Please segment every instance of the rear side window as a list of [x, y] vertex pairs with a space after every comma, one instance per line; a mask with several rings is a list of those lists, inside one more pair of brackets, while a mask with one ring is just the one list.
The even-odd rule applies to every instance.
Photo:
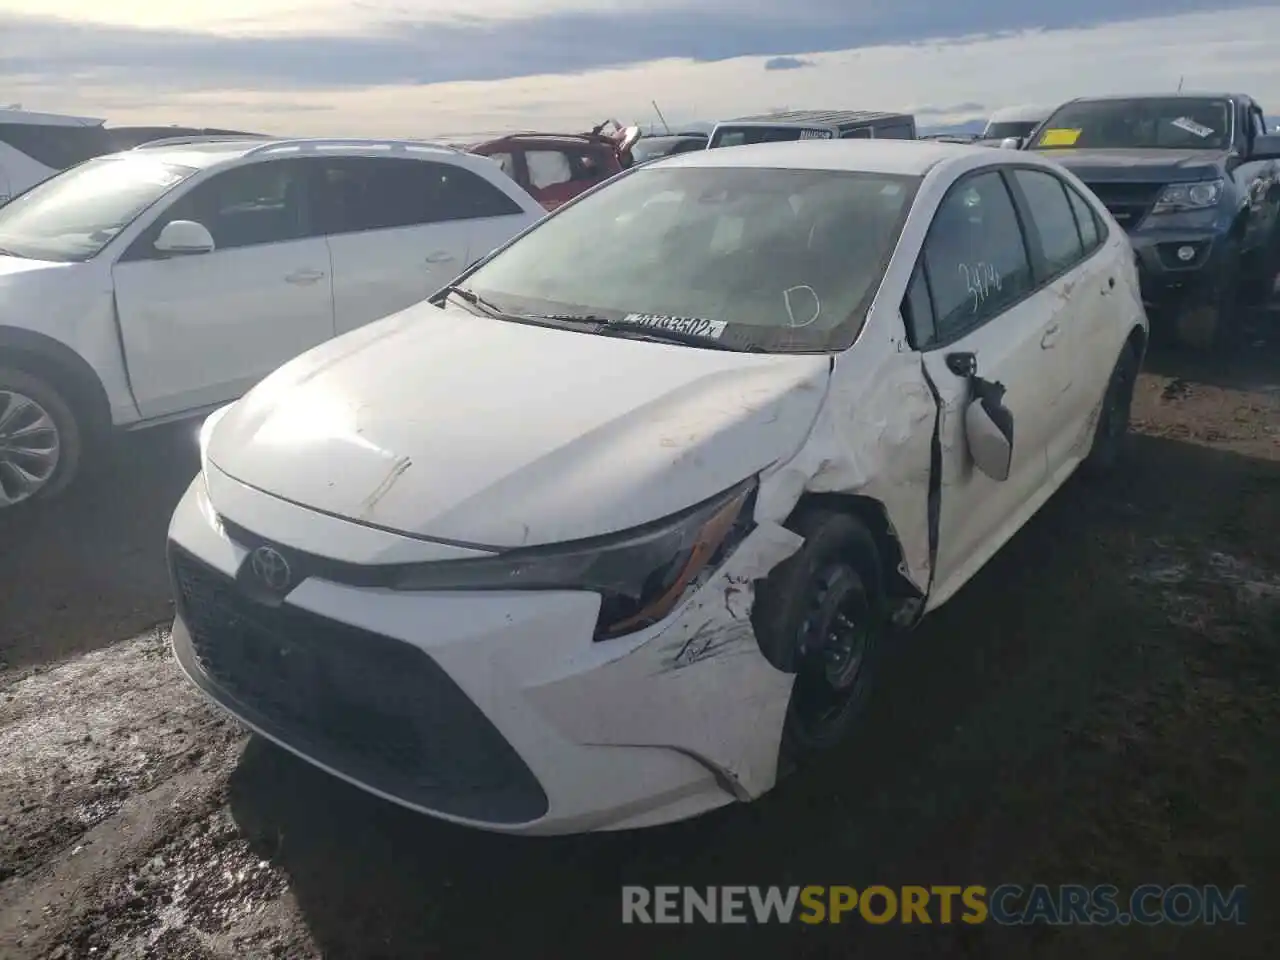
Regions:
[[1065, 187], [1060, 179], [1048, 173], [1016, 168], [1012, 173], [1015, 181], [1026, 199], [1034, 231], [1039, 240], [1045, 263], [1046, 277], [1056, 275], [1069, 269], [1083, 258], [1081, 239]]
[[508, 152], [487, 154], [488, 159], [496, 163], [505, 174], [514, 179], [516, 175], [515, 161], [512, 153]]
[[903, 124], [878, 127], [875, 128], [875, 137], [878, 139], [914, 139], [914, 132], [910, 125]]
[[37, 162], [56, 170], [62, 170], [92, 158], [115, 152], [116, 148], [109, 134], [100, 126], [76, 126], [2, 123], [0, 127], [0, 141], [8, 144]]
[[953, 186], [938, 209], [924, 247], [924, 260], [933, 306], [937, 340], [948, 340], [989, 320], [1025, 296], [1032, 288], [1032, 273], [1027, 249], [1011, 196], [1000, 173], [993, 171], [966, 178]]
[[533, 189], [540, 190], [568, 182], [573, 178], [573, 172], [568, 155], [559, 150], [526, 150], [525, 157], [530, 185]]
[[1083, 248], [1085, 256], [1093, 252], [1102, 242], [1102, 233], [1098, 218], [1089, 204], [1079, 193], [1068, 184], [1064, 184], [1070, 202], [1080, 231]]
[[841, 134], [841, 138], [852, 139], [871, 139], [871, 133], [870, 128], [861, 127], [845, 131]]
[[510, 215], [522, 212], [517, 203], [478, 175], [457, 165], [401, 158], [352, 158], [325, 160], [318, 185], [320, 221], [329, 235], [416, 226], [462, 219]]

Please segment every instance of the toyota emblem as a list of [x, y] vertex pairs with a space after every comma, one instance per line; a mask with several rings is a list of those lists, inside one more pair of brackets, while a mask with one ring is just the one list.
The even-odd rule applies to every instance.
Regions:
[[288, 589], [292, 580], [292, 571], [288, 562], [280, 552], [269, 546], [259, 546], [250, 554], [250, 562], [252, 571], [259, 581], [275, 592], [282, 593]]

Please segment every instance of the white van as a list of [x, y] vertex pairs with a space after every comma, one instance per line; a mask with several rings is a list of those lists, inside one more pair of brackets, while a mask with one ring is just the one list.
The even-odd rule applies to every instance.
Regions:
[[64, 169], [96, 156], [112, 152], [115, 147], [102, 119], [33, 112], [12, 107], [0, 109], [0, 204]]

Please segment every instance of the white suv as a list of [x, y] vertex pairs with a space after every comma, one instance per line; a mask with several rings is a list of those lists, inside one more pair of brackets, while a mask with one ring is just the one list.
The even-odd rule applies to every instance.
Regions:
[[63, 491], [77, 473], [86, 445], [115, 426], [135, 428], [193, 415], [236, 398], [277, 366], [317, 344], [423, 300], [466, 267], [538, 220], [546, 211], [490, 161], [449, 147], [413, 141], [239, 139], [202, 137], [169, 139], [85, 162], [36, 186], [0, 208], [0, 509]]

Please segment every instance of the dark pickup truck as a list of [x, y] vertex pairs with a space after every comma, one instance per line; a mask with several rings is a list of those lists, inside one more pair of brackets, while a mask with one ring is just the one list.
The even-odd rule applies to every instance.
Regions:
[[1127, 232], [1138, 260], [1144, 298], [1153, 318], [1153, 332], [1197, 348], [1210, 349], [1230, 343], [1238, 329], [1242, 304], [1269, 296], [1280, 262], [1280, 136], [1268, 135], [1262, 108], [1249, 96], [1229, 94], [1171, 94], [1078, 99], [1062, 105], [1037, 127], [1021, 148], [1049, 154], [1085, 182]]

